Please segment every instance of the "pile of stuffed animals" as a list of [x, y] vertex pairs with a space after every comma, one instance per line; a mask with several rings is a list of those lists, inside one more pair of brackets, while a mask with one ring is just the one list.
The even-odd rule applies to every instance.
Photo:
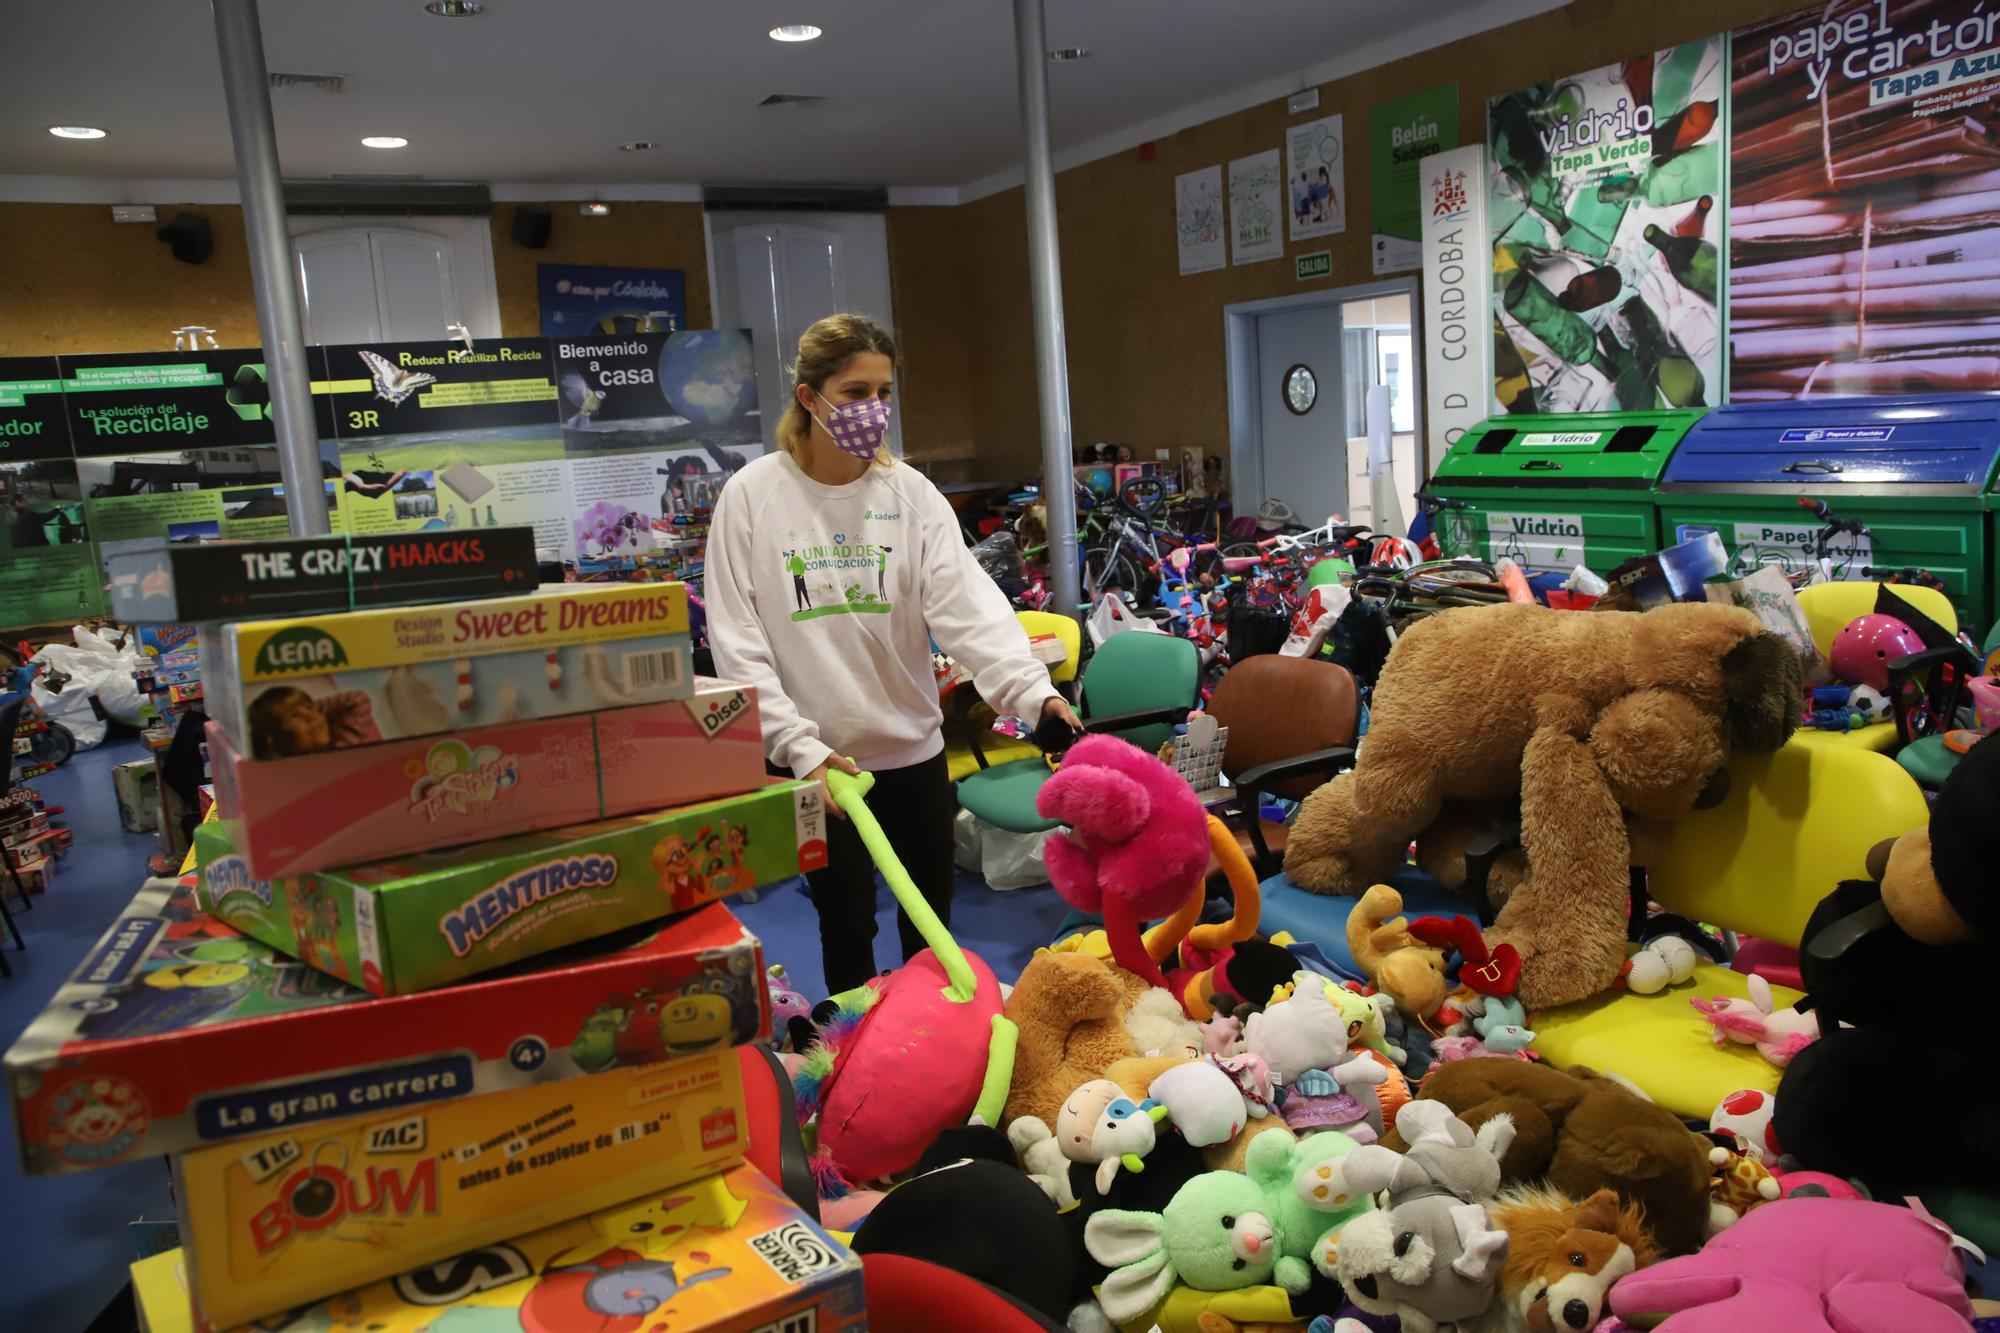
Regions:
[[[1102, 918], [1103, 930], [1038, 952], [1009, 989], [976, 959], [962, 1004], [929, 1004], [923, 1023], [958, 1025], [943, 1043], [877, 997], [840, 997], [815, 1011], [786, 987], [779, 998], [806, 1115], [827, 1113], [826, 1086], [869, 1055], [949, 1075], [896, 1081], [896, 1114], [818, 1126], [816, 1167], [827, 1224], [853, 1233], [856, 1249], [914, 1255], [971, 1275], [1069, 1329], [1475, 1332], [1668, 1328], [1672, 1333], [1964, 1329], [1970, 1321], [1964, 1242], [1922, 1208], [1875, 1201], [1953, 1180], [2000, 1188], [2000, 1113], [1984, 1072], [1966, 1075], [1970, 1096], [1930, 1105], [1926, 1133], [1887, 1149], [1882, 1118], [1854, 1104], [1919, 1052], [1949, 1068], [1968, 1029], [1934, 1021], [1951, 982], [2000, 927], [2000, 903], [1972, 839], [2000, 806], [2000, 747], [1975, 745], [1939, 799], [1933, 823], [1883, 853], [1875, 880], [1840, 885], [1815, 916], [1800, 963], [1812, 1007], [1781, 1009], [1758, 981], [1748, 1002], [1694, 997], [1689, 1014], [1785, 1070], [1779, 1091], [1726, 1097], [1707, 1125], [1689, 1125], [1622, 1080], [1537, 1059], [1534, 1012], [1618, 986], [1649, 995], [1689, 980], [1698, 949], [1670, 932], [1628, 955], [1629, 882], [1659, 824], [1712, 797], [1731, 748], [1774, 749], [1800, 720], [1798, 657], [1737, 608], [1679, 605], [1637, 615], [1575, 615], [1511, 606], [1438, 614], [1403, 634], [1378, 687], [1360, 766], [1308, 798], [1286, 854], [1292, 879], [1356, 897], [1344, 941], [1365, 983], [1334, 975], [1309, 945], [1257, 936], [1258, 888], [1236, 842], [1168, 765], [1118, 739], [1085, 737], [1041, 790], [1041, 811], [1064, 826], [1045, 847], [1051, 880], [1068, 904]], [[1411, 680], [1458, 678], [1471, 636], [1515, 636], [1542, 659], [1567, 663], [1526, 706], [1453, 686], [1448, 717]], [[1387, 875], [1409, 846], [1449, 884], [1469, 878], [1474, 840], [1498, 826], [1518, 833], [1480, 868], [1492, 929], [1467, 916], [1407, 918]], [[946, 975], [927, 950], [903, 969], [931, 997]], [[1233, 890], [1226, 916], [1204, 903], [1213, 863]], [[893, 999], [896, 976], [870, 984]]]

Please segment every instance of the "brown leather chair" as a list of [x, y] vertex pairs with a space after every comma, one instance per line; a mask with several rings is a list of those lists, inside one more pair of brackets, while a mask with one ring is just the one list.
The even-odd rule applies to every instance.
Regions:
[[1225, 816], [1261, 879], [1277, 873], [1282, 863], [1288, 826], [1261, 818], [1258, 808], [1264, 795], [1298, 800], [1353, 763], [1359, 712], [1358, 690], [1348, 670], [1329, 661], [1265, 654], [1232, 665], [1215, 688], [1207, 710], [1229, 731], [1220, 769], [1241, 795], [1236, 809]]

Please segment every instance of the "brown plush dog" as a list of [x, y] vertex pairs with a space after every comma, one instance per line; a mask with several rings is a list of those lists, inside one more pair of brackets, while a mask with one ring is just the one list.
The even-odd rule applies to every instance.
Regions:
[[[1532, 1063], [1484, 1059], [1448, 1063], [1424, 1080], [1417, 1097], [1442, 1101], [1474, 1129], [1498, 1113], [1512, 1114], [1517, 1132], [1501, 1163], [1506, 1184], [1542, 1181], [1572, 1197], [1585, 1199], [1604, 1188], [1641, 1207], [1654, 1237], [1670, 1252], [1693, 1252], [1707, 1236], [1710, 1175], [1707, 1140], [1689, 1131], [1672, 1113], [1631, 1093], [1625, 1086], [1581, 1068], [1568, 1073]], [[1381, 1142], [1399, 1152], [1404, 1146], [1393, 1127]]]
[[1288, 841], [1285, 870], [1297, 885], [1319, 893], [1356, 895], [1390, 874], [1451, 799], [1518, 805], [1528, 878], [1511, 893], [1488, 939], [1515, 945], [1525, 961], [1519, 996], [1530, 1009], [1583, 999], [1609, 986], [1623, 964], [1630, 858], [1625, 816], [1670, 820], [1688, 812], [1717, 783], [1732, 747], [1769, 751], [1785, 743], [1800, 718], [1802, 677], [1795, 652], [1746, 610], [1707, 603], [1671, 605], [1643, 613], [1574, 613], [1520, 605], [1456, 609], [1426, 618], [1401, 635], [1383, 671], [1356, 766], [1309, 796]]
[[1087, 954], [1040, 951], [1031, 958], [1002, 1009], [1019, 1028], [1013, 1077], [1004, 1112], [1007, 1124], [1022, 1116], [1034, 1116], [1052, 1125], [1065, 1100], [1079, 1085], [1100, 1077], [1115, 1062], [1138, 1054], [1125, 1022], [1129, 996], [1125, 973]]
[[1605, 1310], [1610, 1288], [1621, 1278], [1659, 1257], [1659, 1247], [1646, 1228], [1642, 1209], [1603, 1189], [1579, 1204], [1560, 1192], [1543, 1189], [1509, 1190], [1490, 1209], [1494, 1224], [1508, 1235], [1508, 1251], [1499, 1276], [1500, 1306], [1533, 1333], [1574, 1333], [1595, 1328]]

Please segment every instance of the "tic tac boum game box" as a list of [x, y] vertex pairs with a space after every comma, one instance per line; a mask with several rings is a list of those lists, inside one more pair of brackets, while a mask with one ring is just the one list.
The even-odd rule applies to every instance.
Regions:
[[355, 1116], [407, 1113], [445, 1101], [654, 1062], [755, 1040], [769, 1031], [769, 1008], [758, 941], [719, 903], [659, 927], [641, 928], [543, 959], [534, 968], [396, 1000], [372, 999], [200, 912], [191, 879], [150, 881], [4, 1057], [21, 1157], [28, 1175], [58, 1174], [315, 1126]]
[[222, 818], [231, 841], [256, 878], [290, 875], [720, 797], [761, 788], [767, 782], [755, 689], [700, 678], [690, 699], [575, 716], [501, 724], [458, 733], [268, 761], [247, 759], [212, 722], [207, 740]]
[[320, 872], [269, 879], [255, 878], [218, 821], [198, 826], [195, 840], [202, 908], [245, 933], [375, 995], [397, 995], [426, 990], [540, 955], [560, 947], [818, 869], [826, 860], [824, 795], [818, 782], [785, 781], [717, 800]]
[[180, 1226], [201, 1308], [210, 1322], [228, 1327], [277, 1313], [442, 1259], [725, 1170], [742, 1160], [749, 1133], [737, 1051], [724, 1049], [661, 1063], [274, 1133], [176, 1155], [172, 1160]]
[[685, 699], [694, 689], [685, 588], [677, 582], [557, 585], [519, 596], [203, 625], [201, 636], [206, 711], [248, 758], [276, 759], [498, 724]]
[[529, 593], [537, 588], [538, 572], [532, 527], [485, 528], [472, 535], [437, 531], [366, 535], [341, 535], [249, 542], [159, 545], [117, 552], [105, 558], [112, 615], [132, 623], [160, 623], [307, 615], [375, 607], [457, 601]]
[[[624, 1203], [504, 1241], [470, 1250], [252, 1325], [256, 1333], [677, 1333], [860, 1333], [867, 1325], [862, 1263], [753, 1167], [745, 1165], [688, 1184], [633, 1195]], [[196, 1310], [191, 1327], [208, 1333], [219, 1328]], [[953, 1326], [944, 1313], [939, 1327]]]

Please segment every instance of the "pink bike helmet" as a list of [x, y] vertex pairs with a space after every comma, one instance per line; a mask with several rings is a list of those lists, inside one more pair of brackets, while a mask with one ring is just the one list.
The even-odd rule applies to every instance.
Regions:
[[1836, 677], [1849, 684], [1866, 685], [1884, 693], [1890, 688], [1888, 663], [1902, 656], [1921, 651], [1925, 646], [1920, 636], [1903, 620], [1885, 614], [1866, 614], [1853, 619], [1835, 636], [1830, 655], [1830, 664]]

